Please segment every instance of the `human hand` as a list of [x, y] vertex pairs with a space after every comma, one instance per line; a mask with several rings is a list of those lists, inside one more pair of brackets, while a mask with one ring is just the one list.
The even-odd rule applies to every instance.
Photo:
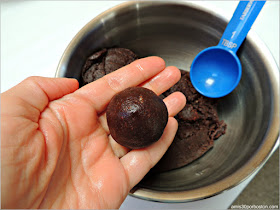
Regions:
[[109, 134], [105, 113], [106, 107], [113, 95], [130, 86], [142, 86], [150, 89], [159, 94], [173, 86], [180, 78], [180, 71], [175, 67], [165, 67], [164, 61], [157, 57], [140, 59], [106, 76], [79, 89], [78, 83], [75, 79], [31, 77], [1, 95], [1, 196], [2, 208], [86, 208], [90, 209], [109, 208], [119, 208], [129, 192], [161, 158], [171, 143], [177, 130], [177, 122], [173, 117], [184, 107], [186, 100], [183, 94], [178, 92], [170, 95], [164, 99], [169, 113], [169, 120], [161, 139], [147, 148], [130, 151], [115, 142]]

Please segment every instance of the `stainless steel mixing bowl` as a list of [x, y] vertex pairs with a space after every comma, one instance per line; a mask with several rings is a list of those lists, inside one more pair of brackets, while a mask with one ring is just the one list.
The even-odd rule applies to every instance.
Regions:
[[[205, 198], [215, 195], [240, 183], [255, 171], [259, 170], [279, 144], [278, 136], [279, 132], [279, 112], [278, 101], [279, 70], [269, 51], [253, 32], [250, 32], [238, 53], [243, 69], [242, 79], [237, 88], [229, 95], [219, 100], [219, 116], [228, 124], [227, 133], [219, 139], [215, 141], [214, 148], [199, 159], [184, 167], [164, 173], [155, 174], [144, 179], [132, 190], [131, 195], [148, 200], [167, 202], [183, 202]], [[65, 51], [59, 64], [56, 75], [58, 77], [72, 77], [80, 79], [81, 69], [87, 57], [93, 52], [103, 48], [117, 46], [131, 49], [140, 56], [156, 55], [165, 59], [167, 65], [174, 65], [181, 69], [188, 70], [194, 58], [201, 50], [217, 44], [227, 24], [226, 19], [212, 11], [185, 2], [149, 1], [142, 1], [136, 2], [132, 1], [117, 6], [101, 14], [86, 25], [75, 37]]]

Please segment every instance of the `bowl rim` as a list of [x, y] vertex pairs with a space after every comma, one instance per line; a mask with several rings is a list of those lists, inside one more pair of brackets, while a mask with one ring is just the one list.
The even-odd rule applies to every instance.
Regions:
[[[256, 174], [263, 166], [273, 153], [279, 146], [280, 137], [279, 136], [279, 69], [270, 51], [264, 43], [253, 30], [250, 30], [247, 36], [247, 39], [257, 51], [262, 52], [263, 63], [271, 67], [268, 73], [271, 80], [273, 93], [273, 113], [270, 125], [265, 135], [263, 143], [255, 154], [250, 159], [247, 163], [230, 175], [216, 182], [206, 186], [195, 189], [185, 191], [167, 192], [160, 191], [142, 188], [137, 186], [132, 189], [129, 194], [134, 197], [145, 200], [167, 203], [179, 203], [199, 200], [211, 197], [233, 188], [249, 178], [252, 174]], [[198, 5], [191, 2], [186, 2], [167, 0], [165, 1], [128, 1], [115, 6], [103, 12], [95, 17], [82, 28], [71, 41], [65, 50], [59, 62], [56, 72], [55, 77], [63, 77], [66, 70], [66, 64], [70, 58], [72, 52], [85, 35], [89, 32], [93, 25], [100, 23], [102, 17], [106, 16], [113, 11], [128, 7], [137, 4], [146, 4], [147, 6], [151, 5], [160, 4], [168, 5], [169, 4], [187, 6], [215, 16], [228, 22], [229, 20], [223, 13], [214, 11], [201, 5]]]

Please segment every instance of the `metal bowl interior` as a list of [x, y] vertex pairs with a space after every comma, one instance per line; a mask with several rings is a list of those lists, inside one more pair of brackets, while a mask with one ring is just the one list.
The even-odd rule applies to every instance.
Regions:
[[[276, 146], [279, 129], [278, 108], [278, 69], [269, 52], [261, 42], [249, 34], [238, 52], [242, 67], [242, 78], [237, 88], [229, 95], [219, 99], [219, 105], [218, 109], [219, 117], [228, 124], [227, 133], [216, 141], [213, 148], [199, 159], [184, 167], [167, 172], [146, 176], [131, 193], [134, 196], [150, 200], [166, 202], [180, 202], [194, 200], [212, 196], [236, 185], [262, 166]], [[214, 12], [184, 2], [129, 2], [110, 9], [95, 18], [80, 31], [67, 48], [59, 64], [56, 77], [73, 77], [79, 80], [82, 67], [87, 57], [93, 52], [103, 48], [115, 46], [129, 48], [141, 57], [152, 55], [160, 56], [165, 60], [167, 65], [173, 65], [183, 70], [189, 71], [190, 66], [195, 56], [202, 50], [211, 46], [217, 45], [227, 23], [225, 19]]]

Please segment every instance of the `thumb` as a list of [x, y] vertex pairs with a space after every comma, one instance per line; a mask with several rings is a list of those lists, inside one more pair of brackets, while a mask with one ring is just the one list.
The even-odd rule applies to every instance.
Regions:
[[21, 99], [25, 102], [36, 108], [42, 112], [49, 102], [60, 98], [68, 94], [73, 92], [79, 88], [79, 84], [76, 79], [62, 78], [57, 78], [35, 77], [29, 77], [14, 87], [5, 92], [4, 92], [2, 96], [6, 96], [17, 97]]

